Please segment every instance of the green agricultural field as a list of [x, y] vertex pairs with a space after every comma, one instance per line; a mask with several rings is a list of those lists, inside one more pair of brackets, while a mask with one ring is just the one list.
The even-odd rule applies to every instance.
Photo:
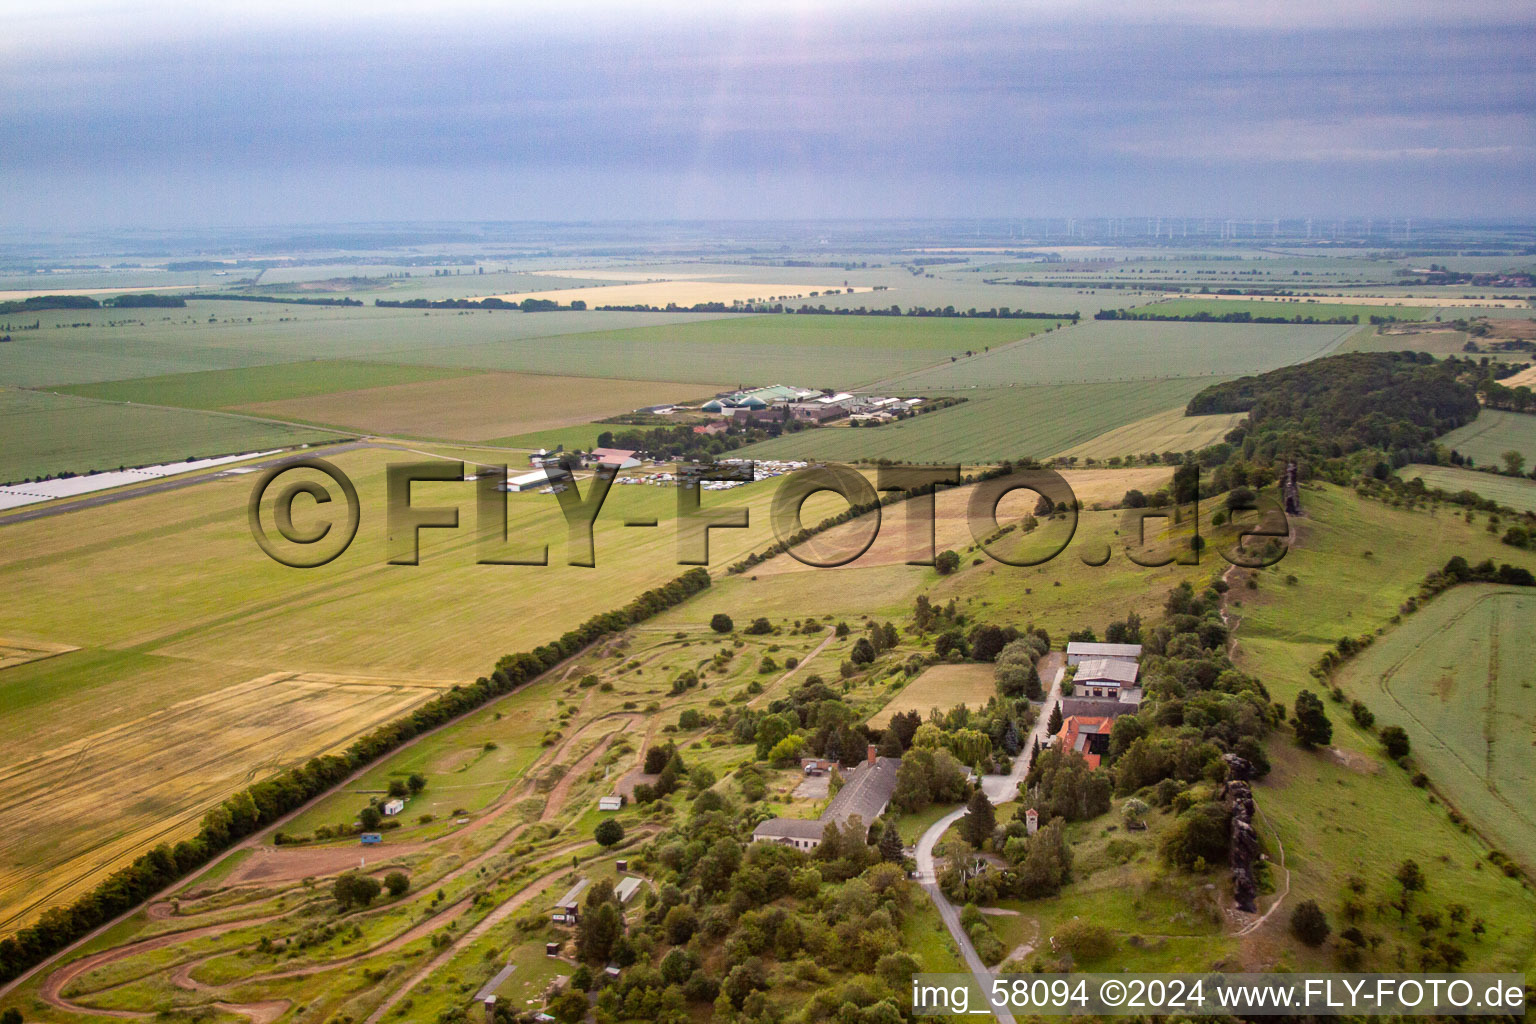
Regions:
[[1536, 621], [1536, 594], [1526, 588], [1463, 586], [1443, 595], [1390, 632], [1348, 666], [1338, 678], [1347, 691], [1364, 699], [1376, 712], [1379, 722], [1403, 725], [1412, 739], [1414, 759], [1422, 764], [1439, 790], [1484, 833], [1529, 872], [1536, 872], [1536, 757], [1532, 751], [1536, 730], [1536, 645], [1529, 626]]
[[[815, 387], [850, 387], [990, 346], [995, 347], [1045, 330], [1057, 321], [794, 315], [765, 315], [697, 320], [687, 323], [561, 336], [557, 343], [452, 345], [421, 354], [418, 360], [432, 364], [697, 382], [733, 380], [744, 384], [786, 382]], [[418, 361], [402, 351], [389, 358]]]
[[[544, 340], [574, 334], [685, 323], [693, 327], [715, 319], [717, 315], [575, 311], [543, 313], [285, 305], [280, 303], [192, 300], [185, 309], [51, 311], [29, 315], [39, 330], [11, 330], [13, 341], [0, 346], [0, 385], [55, 386], [323, 359], [563, 373], [572, 372], [571, 355], [596, 360], [599, 353]], [[596, 364], [580, 371], [596, 376], [627, 376]], [[644, 359], [634, 361], [646, 378], [653, 377]], [[13, 329], [21, 318], [11, 315]]]
[[219, 409], [262, 402], [314, 397], [339, 392], [441, 379], [470, 374], [470, 370], [336, 360], [314, 360], [221, 370], [214, 370], [63, 387], [58, 390], [83, 397], [111, 401], [205, 409]]
[[989, 352], [879, 382], [879, 387], [914, 393], [979, 387], [1149, 380], [1201, 377], [1215, 378], [1254, 374], [1325, 355], [1341, 344], [1355, 326], [1217, 324], [1086, 320], [1078, 325], [1034, 336], [1023, 343], [994, 348]]
[[299, 427], [218, 413], [133, 405], [0, 387], [0, 481], [14, 481], [68, 472], [80, 473], [271, 449], [340, 439], [342, 435], [320, 428]]
[[1427, 486], [1455, 493], [1468, 490], [1506, 506], [1525, 512], [1536, 512], [1536, 482], [1526, 478], [1515, 478], [1450, 467], [1413, 464], [1399, 471], [1405, 479], [1421, 478]]
[[1028, 457], [1043, 458], [1081, 446], [1104, 434], [1179, 406], [1211, 382], [1204, 378], [1006, 387], [980, 387], [945, 393], [915, 389], [915, 393], [956, 394], [968, 399], [965, 403], [894, 423], [872, 427], [834, 426], [788, 434], [741, 450], [744, 457], [852, 460], [885, 458], [910, 461], [992, 462]]
[[1536, 415], [1484, 408], [1472, 423], [1456, 429], [1438, 439], [1438, 443], [1474, 460], [1474, 464], [1480, 466], [1500, 466], [1503, 453], [1510, 450], [1520, 451], [1525, 457], [1527, 466], [1536, 465]]
[[1152, 415], [1102, 434], [1089, 441], [1065, 450], [1059, 454], [1071, 457], [1105, 459], [1122, 456], [1150, 453], [1197, 451], [1220, 441], [1245, 418], [1246, 414], [1187, 416], [1182, 406]]

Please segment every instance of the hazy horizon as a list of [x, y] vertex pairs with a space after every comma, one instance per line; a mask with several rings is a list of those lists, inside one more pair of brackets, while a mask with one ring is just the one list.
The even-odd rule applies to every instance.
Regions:
[[462, 1], [428, 13], [405, 6], [267, 4], [254, 11], [75, 1], [40, 10], [0, 9], [0, 81], [13, 99], [0, 114], [6, 181], [0, 223], [6, 230], [403, 222], [939, 219], [1120, 216], [1136, 210], [1173, 216], [1522, 218], [1536, 215], [1536, 9], [1527, 3], [1295, 5], [1257, 15], [1234, 3], [1172, 3], [1149, 13], [1123, 3], [1034, 3], [1025, 8], [797, 4], [695, 14], [678, 5], [523, 7], [513, 13]]

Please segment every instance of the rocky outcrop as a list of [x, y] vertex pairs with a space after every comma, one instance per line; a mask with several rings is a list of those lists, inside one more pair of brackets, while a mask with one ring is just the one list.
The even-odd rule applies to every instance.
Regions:
[[1255, 869], [1260, 853], [1258, 835], [1252, 823], [1256, 808], [1249, 783], [1245, 778], [1234, 778], [1223, 787], [1223, 797], [1230, 812], [1230, 861], [1235, 902], [1238, 909], [1251, 913], [1256, 912], [1258, 890]]

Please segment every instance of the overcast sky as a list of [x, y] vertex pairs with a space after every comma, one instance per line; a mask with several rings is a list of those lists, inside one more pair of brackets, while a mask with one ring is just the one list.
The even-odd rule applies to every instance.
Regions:
[[1264, 4], [1181, 0], [912, 4], [748, 3], [701, 14], [704, 4], [503, 4], [266, 2], [216, 5], [6, 0], [0, 13], [0, 229], [107, 225], [186, 226], [413, 219], [599, 219], [1174, 215], [1247, 216], [1536, 216], [1536, 2], [1281, 0]]

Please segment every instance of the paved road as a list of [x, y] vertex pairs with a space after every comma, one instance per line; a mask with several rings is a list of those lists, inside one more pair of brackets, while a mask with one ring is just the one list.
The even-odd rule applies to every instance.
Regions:
[[1011, 773], [1007, 775], [986, 775], [982, 777], [982, 787], [989, 799], [995, 804], [1016, 800], [1018, 796], [1018, 787], [1028, 773], [1035, 741], [1044, 749], [1051, 739], [1046, 731], [1051, 710], [1061, 698], [1061, 685], [1065, 672], [1065, 655], [1061, 652], [1050, 652], [1040, 659], [1037, 669], [1043, 679], [1050, 678], [1049, 688], [1034, 728], [1026, 740], [1025, 752], [1015, 759]]
[[[983, 994], [990, 992], [990, 971], [979, 957], [961, 924], [958, 909], [947, 898], [938, 885], [933, 853], [937, 842], [950, 827], [968, 812], [961, 806], [933, 824], [919, 839], [916, 850], [918, 880], [933, 901]], [[1061, 697], [1061, 683], [1065, 674], [1065, 654], [1051, 651], [1037, 665], [1042, 678], [1049, 677], [1051, 681], [1040, 715], [1026, 743], [1025, 751], [1016, 759], [1009, 775], [983, 775], [982, 789], [994, 804], [1017, 799], [1019, 785], [1027, 774], [1036, 740], [1043, 748], [1048, 742], [1049, 711]], [[1007, 1010], [994, 1007], [993, 1014], [1001, 1024], [1014, 1024], [1015, 1019]]]
[[[990, 971], [978, 956], [970, 939], [961, 925], [958, 909], [948, 900], [938, 885], [933, 856], [934, 847], [947, 829], [967, 813], [966, 808], [962, 806], [939, 820], [922, 835], [917, 845], [916, 856], [919, 882], [932, 900], [961, 953], [965, 964], [976, 979], [981, 993], [991, 992]], [[1015, 1024], [1015, 1019], [1007, 1010], [993, 1007], [993, 1014], [1001, 1024]]]
[[157, 482], [125, 487], [106, 492], [47, 503], [43, 507], [33, 508], [22, 506], [20, 510], [0, 515], [0, 526], [15, 524], [193, 486], [222, 478], [229, 469], [262, 469], [301, 456], [308, 456], [324, 458], [361, 448], [376, 446], [371, 442], [358, 441], [304, 449], [289, 449], [275, 456], [251, 462], [234, 463], [209, 472], [167, 478]]

